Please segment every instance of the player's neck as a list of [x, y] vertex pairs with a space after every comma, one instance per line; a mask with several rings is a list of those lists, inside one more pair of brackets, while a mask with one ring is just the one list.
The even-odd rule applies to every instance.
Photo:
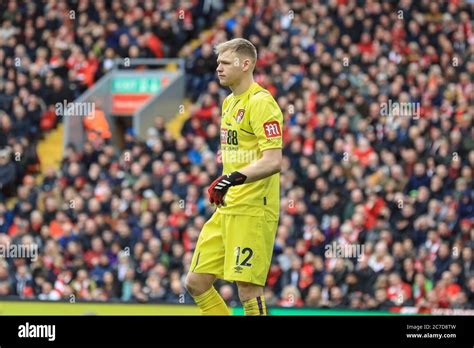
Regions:
[[232, 91], [234, 96], [238, 97], [239, 96], [247, 91], [251, 86], [254, 83], [253, 76], [250, 76], [247, 78], [242, 79], [238, 85], [234, 86], [230, 86], [230, 88]]

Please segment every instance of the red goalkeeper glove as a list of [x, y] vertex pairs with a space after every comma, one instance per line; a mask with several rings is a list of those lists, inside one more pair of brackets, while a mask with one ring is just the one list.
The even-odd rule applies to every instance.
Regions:
[[243, 184], [248, 177], [239, 172], [235, 171], [229, 174], [220, 176], [220, 177], [213, 181], [208, 190], [209, 198], [209, 202], [218, 206], [225, 205], [224, 201], [224, 197], [228, 190], [231, 186], [235, 186]]

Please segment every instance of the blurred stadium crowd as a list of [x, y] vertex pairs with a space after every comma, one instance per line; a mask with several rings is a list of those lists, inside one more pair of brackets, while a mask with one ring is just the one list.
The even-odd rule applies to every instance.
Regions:
[[[473, 3], [458, 1], [403, 0], [383, 2], [351, 0], [305, 1], [235, 1], [226, 17], [222, 3], [203, 1], [80, 1], [74, 11], [76, 19], [70, 19], [71, 7], [64, 1], [48, 0], [41, 5], [15, 5], [15, 0], [0, 5], [2, 16], [0, 30], [0, 164], [0, 244], [38, 244], [41, 253], [37, 260], [11, 259], [0, 260], [0, 295], [55, 300], [71, 298], [102, 301], [113, 300], [148, 302], [193, 303], [182, 285], [201, 228], [213, 211], [207, 200], [206, 187], [219, 174], [220, 106], [228, 92], [216, 83], [213, 45], [235, 37], [246, 37], [256, 45], [259, 55], [254, 79], [273, 94], [285, 115], [283, 165], [281, 179], [281, 216], [265, 295], [268, 306], [374, 309], [383, 311], [397, 306], [472, 309], [474, 302], [474, 173], [474, 60]], [[42, 175], [40, 186], [35, 184], [38, 160], [35, 149], [36, 141], [57, 122], [51, 107], [58, 101], [73, 100], [113, 66], [114, 57], [176, 57], [181, 47], [186, 61], [191, 115], [177, 140], [166, 130], [163, 118], [159, 117], [142, 142], [130, 132], [125, 135], [125, 149], [121, 152], [106, 143], [85, 143], [83, 152], [68, 146], [59, 173], [52, 169]], [[381, 105], [390, 101], [420, 103], [419, 115], [381, 115]], [[363, 255], [351, 258], [328, 257], [327, 248], [336, 245], [363, 245]], [[228, 305], [238, 304], [235, 285], [219, 281], [217, 287]], [[197, 50], [186, 44], [212, 22], [210, 34]], [[6, 199], [15, 196], [14, 208], [7, 208]], [[14, 153], [30, 153], [15, 162]]]

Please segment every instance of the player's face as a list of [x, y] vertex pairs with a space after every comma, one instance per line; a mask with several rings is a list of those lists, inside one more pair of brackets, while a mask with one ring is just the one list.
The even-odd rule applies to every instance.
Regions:
[[221, 85], [226, 87], [238, 84], [239, 81], [242, 77], [241, 59], [235, 52], [229, 51], [225, 51], [218, 56], [217, 60], [218, 66], [216, 70]]

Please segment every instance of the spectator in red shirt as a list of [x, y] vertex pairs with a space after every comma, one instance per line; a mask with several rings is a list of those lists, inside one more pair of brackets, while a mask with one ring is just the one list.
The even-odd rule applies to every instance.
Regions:
[[278, 305], [284, 307], [301, 307], [305, 304], [304, 303], [301, 298], [300, 292], [297, 287], [291, 285], [287, 285], [282, 291], [282, 295], [280, 300], [278, 301]]
[[374, 151], [370, 144], [368, 140], [364, 138], [362, 138], [358, 141], [358, 145], [357, 147], [354, 151], [354, 155], [360, 164], [365, 167], [368, 166], [370, 156]]
[[361, 41], [358, 45], [358, 47], [360, 51], [361, 54], [368, 53], [366, 54], [372, 55], [374, 52], [373, 42], [371, 40], [370, 34], [366, 32], [361, 35]]
[[443, 282], [445, 287], [444, 291], [449, 302], [451, 304], [455, 302], [457, 296], [461, 291], [462, 290], [459, 284], [455, 283], [453, 277], [452, 273], [450, 271], [446, 271], [444, 272], [443, 272], [441, 281]]
[[91, 250], [89, 250], [85, 253], [84, 258], [85, 261], [90, 270], [91, 269], [98, 265], [100, 257], [103, 255], [104, 251], [104, 247], [102, 239], [99, 237], [94, 237], [92, 240]]
[[388, 278], [389, 285], [387, 289], [387, 298], [396, 304], [399, 305], [411, 299], [412, 295], [411, 286], [403, 282], [400, 275], [397, 273], [391, 273]]

